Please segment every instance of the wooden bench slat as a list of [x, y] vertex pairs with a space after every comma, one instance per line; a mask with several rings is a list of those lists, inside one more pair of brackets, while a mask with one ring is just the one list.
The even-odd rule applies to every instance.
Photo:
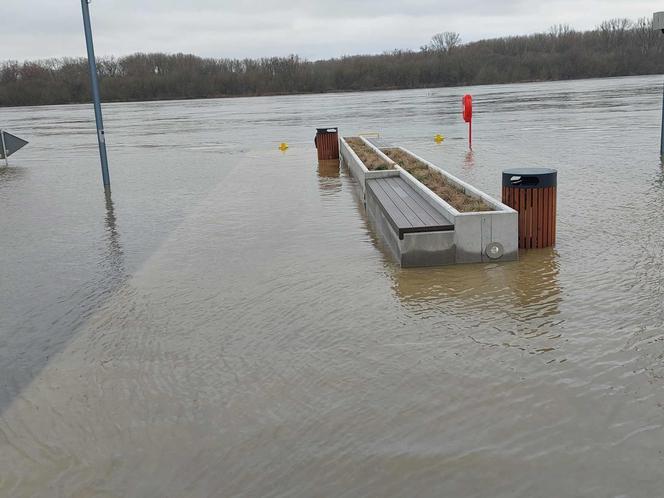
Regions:
[[403, 228], [412, 228], [412, 224], [408, 220], [384, 191], [380, 186], [381, 185], [375, 183], [375, 180], [370, 180], [366, 182], [368, 187], [375, 196], [380, 204], [382, 205], [389, 219], [396, 230]]
[[416, 205], [409, 201], [408, 197], [402, 189], [403, 195], [400, 195], [397, 190], [398, 186], [394, 185], [394, 182], [389, 182], [384, 179], [379, 179], [375, 181], [383, 190], [409, 221], [413, 227], [421, 226], [425, 226], [434, 222], [430, 217], [426, 216], [426, 213], [421, 217]]
[[367, 188], [373, 195], [381, 206], [388, 220], [401, 239], [407, 233], [414, 233], [438, 231], [450, 231], [454, 229], [454, 224], [443, 215], [435, 206], [400, 177], [368, 179], [366, 183]]
[[407, 182], [400, 178], [388, 178], [387, 180], [395, 191], [400, 191], [407, 195], [412, 209], [416, 211], [421, 219], [428, 224], [445, 225], [451, 223], [435, 206], [418, 192]]

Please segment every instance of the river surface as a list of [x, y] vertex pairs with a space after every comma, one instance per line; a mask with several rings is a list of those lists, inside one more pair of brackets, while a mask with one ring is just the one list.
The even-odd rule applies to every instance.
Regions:
[[[91, 106], [83, 105], [0, 109], [0, 126], [31, 141], [0, 173], [0, 497], [18, 497], [660, 497], [664, 495], [664, 172], [658, 156], [662, 80], [661, 76], [445, 89], [105, 105], [113, 192], [107, 197], [102, 189]], [[313, 139], [316, 126], [339, 126], [345, 135], [378, 130], [384, 139], [404, 146], [497, 197], [503, 168], [552, 167], [559, 170], [557, 248], [521, 253], [521, 262], [404, 270], [395, 265], [367, 223], [353, 180], [344, 169], [317, 166]], [[459, 100], [468, 91], [475, 97], [474, 153], [468, 153]], [[438, 146], [432, 138], [439, 132], [447, 138]]]

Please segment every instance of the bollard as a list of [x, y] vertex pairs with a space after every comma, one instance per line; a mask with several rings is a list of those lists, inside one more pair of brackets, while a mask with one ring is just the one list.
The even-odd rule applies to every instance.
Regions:
[[553, 169], [526, 168], [522, 169], [512, 169], [504, 171], [502, 175], [502, 202], [515, 210], [519, 213], [518, 234], [519, 248], [529, 249], [534, 248], [543, 248], [555, 245], [556, 235], [557, 171]]
[[338, 128], [318, 128], [314, 142], [318, 152], [318, 161], [327, 160], [339, 160], [339, 151]]

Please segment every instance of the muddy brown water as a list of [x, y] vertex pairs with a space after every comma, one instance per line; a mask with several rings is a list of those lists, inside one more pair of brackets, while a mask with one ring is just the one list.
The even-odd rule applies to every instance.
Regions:
[[[91, 109], [84, 105], [0, 110], [0, 125], [31, 142], [0, 175], [0, 497], [416, 496], [503, 497], [656, 497], [664, 487], [664, 173], [658, 157], [662, 77], [637, 78], [373, 93], [106, 105], [113, 193], [102, 195]], [[403, 270], [394, 265], [368, 225], [347, 172], [316, 161], [313, 139], [316, 127], [338, 125], [344, 135], [379, 130], [386, 139], [410, 149], [491, 194], [499, 195], [501, 170], [512, 167], [556, 167], [559, 171], [558, 247], [523, 253], [518, 263]], [[475, 95], [474, 154], [467, 153], [459, 100], [465, 92]], [[443, 145], [433, 143], [436, 132], [447, 136]]]

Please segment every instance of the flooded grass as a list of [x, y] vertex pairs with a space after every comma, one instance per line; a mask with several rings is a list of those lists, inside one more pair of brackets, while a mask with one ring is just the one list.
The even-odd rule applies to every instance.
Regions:
[[431, 168], [426, 164], [407, 153], [399, 149], [384, 149], [383, 151], [387, 156], [398, 164], [430, 189], [460, 212], [475, 212], [492, 211], [496, 210], [481, 199], [468, 195], [464, 190], [450, 182], [446, 177], [439, 172]]
[[349, 137], [345, 139], [348, 144], [358, 156], [367, 168], [372, 171], [388, 170], [392, 169], [391, 165], [383, 159], [372, 149], [363, 142], [361, 138], [357, 137]]

